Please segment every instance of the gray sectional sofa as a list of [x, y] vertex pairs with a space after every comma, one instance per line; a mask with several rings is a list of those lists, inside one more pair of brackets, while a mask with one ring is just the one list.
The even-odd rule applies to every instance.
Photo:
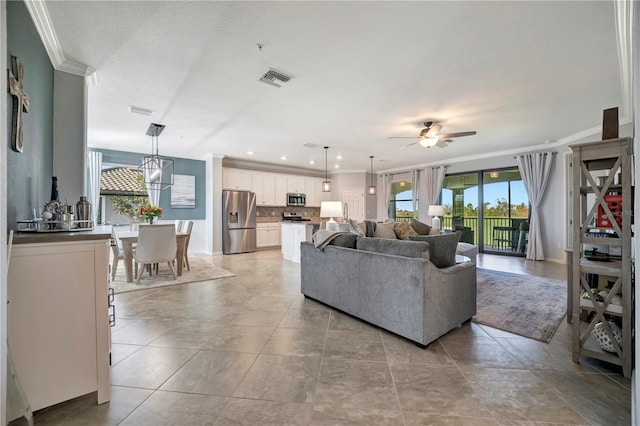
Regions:
[[[435, 256], [439, 258], [436, 263], [442, 263], [441, 255], [434, 252], [434, 245], [420, 241], [405, 241], [356, 236], [349, 233], [319, 251], [312, 243], [301, 243], [301, 290], [304, 295], [411, 340], [425, 347], [431, 342], [472, 317], [476, 312], [476, 265], [468, 261], [438, 268], [432, 261]], [[456, 238], [453, 248], [453, 256], [455, 259], [455, 248]]]

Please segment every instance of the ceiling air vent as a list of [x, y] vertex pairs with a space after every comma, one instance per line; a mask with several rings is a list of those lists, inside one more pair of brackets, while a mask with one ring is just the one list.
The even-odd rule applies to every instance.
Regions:
[[262, 76], [259, 81], [278, 87], [280, 87], [285, 83], [289, 81], [292, 77], [286, 75], [280, 72], [273, 69], [269, 69], [269, 71]]
[[302, 145], [303, 147], [310, 148], [315, 148], [319, 145], [312, 143], [306, 143]]

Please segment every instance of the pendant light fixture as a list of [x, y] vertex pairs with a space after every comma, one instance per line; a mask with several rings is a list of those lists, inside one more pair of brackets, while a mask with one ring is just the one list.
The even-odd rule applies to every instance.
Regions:
[[376, 193], [376, 187], [374, 181], [373, 161], [374, 156], [370, 156], [371, 164], [370, 184], [368, 187], [368, 195], [375, 195]]
[[152, 140], [152, 150], [151, 155], [144, 156], [141, 161], [140, 169], [143, 171], [144, 181], [148, 190], [153, 190], [157, 191], [165, 189], [173, 185], [174, 160], [170, 158], [158, 155], [158, 137], [164, 129], [165, 125], [151, 123], [145, 135], [151, 136]]
[[325, 152], [325, 179], [322, 183], [322, 192], [331, 192], [331, 183], [328, 179], [328, 146], [324, 146]]

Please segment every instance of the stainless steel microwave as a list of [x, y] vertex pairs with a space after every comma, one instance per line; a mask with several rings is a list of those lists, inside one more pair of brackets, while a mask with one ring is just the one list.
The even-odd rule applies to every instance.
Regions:
[[287, 206], [291, 207], [292, 206], [304, 207], [306, 204], [306, 195], [301, 193], [287, 193]]

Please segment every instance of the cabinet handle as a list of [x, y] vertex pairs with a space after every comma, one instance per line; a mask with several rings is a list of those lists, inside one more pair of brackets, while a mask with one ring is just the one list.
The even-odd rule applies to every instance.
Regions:
[[109, 323], [110, 327], [114, 327], [116, 323], [115, 314], [115, 305], [109, 305]]

